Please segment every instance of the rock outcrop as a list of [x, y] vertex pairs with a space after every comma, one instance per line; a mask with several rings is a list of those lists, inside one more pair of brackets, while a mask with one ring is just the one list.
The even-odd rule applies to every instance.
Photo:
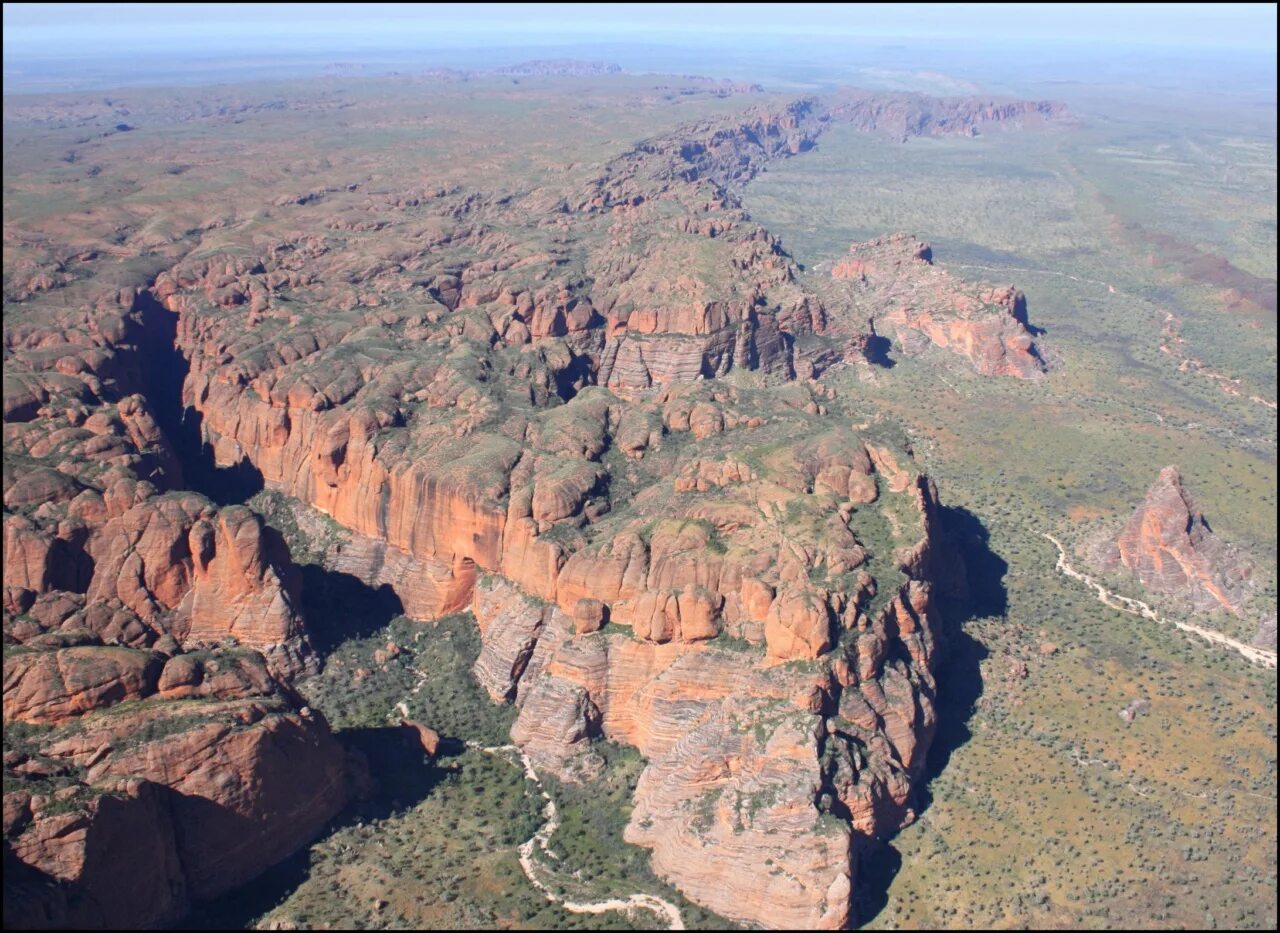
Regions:
[[848, 283], [851, 299], [869, 316], [892, 329], [904, 351], [915, 354], [930, 343], [965, 357], [980, 374], [991, 376], [1004, 375], [1024, 379], [1038, 379], [1046, 369], [1030, 333], [1025, 296], [1011, 286], [992, 287], [969, 284], [932, 265], [932, 248], [903, 233], [851, 245], [848, 257], [832, 267], [832, 278]]
[[[579, 575], [572, 557], [562, 573], [562, 604], [594, 591], [612, 623], [631, 626], [631, 631], [577, 630], [574, 618], [558, 606], [540, 604], [509, 584], [495, 581], [476, 591], [475, 611], [484, 644], [475, 671], [493, 696], [512, 699], [521, 712], [511, 734], [539, 769], [569, 781], [592, 780], [601, 766], [590, 739], [601, 736], [637, 747], [649, 762], [638, 784], [627, 840], [654, 848], [654, 868], [694, 900], [734, 919], [786, 928], [837, 928], [848, 922], [856, 838], [887, 833], [911, 818], [911, 788], [932, 737], [939, 628], [932, 593], [941, 576], [933, 489], [926, 479], [908, 473], [900, 492], [884, 491], [896, 503], [878, 502], [885, 523], [920, 537], [888, 551], [901, 582], [876, 605], [876, 582], [866, 571], [848, 572], [853, 590], [836, 592], [783, 579], [742, 577], [733, 571], [736, 546], [728, 544], [724, 560], [685, 570], [705, 580], [705, 606], [717, 606], [721, 624], [747, 642], [731, 648], [698, 628], [690, 639], [686, 623], [703, 615], [680, 606], [688, 591], [666, 596], [656, 622], [654, 590], [665, 573], [657, 528], [647, 549], [642, 540], [616, 547]], [[839, 446], [814, 445], [830, 459], [808, 461], [808, 469], [847, 491], [849, 474], [874, 476], [871, 456], [861, 454], [865, 474], [846, 466], [837, 474]], [[684, 560], [706, 553], [705, 536], [696, 532]], [[886, 449], [876, 450], [892, 474], [904, 472]], [[861, 508], [878, 501], [874, 483]], [[881, 573], [887, 587], [895, 574]]]
[[[6, 923], [29, 928], [154, 926], [179, 920], [194, 901], [216, 897], [248, 881], [313, 838], [347, 800], [346, 758], [324, 721], [273, 679], [262, 656], [247, 650], [173, 655], [93, 644], [59, 648], [35, 639], [6, 653], [4, 695], [6, 729], [5, 856], [16, 861], [15, 885], [25, 876], [43, 883], [11, 890], [6, 867]], [[40, 723], [45, 728], [26, 730], [22, 723]]]
[[[857, 840], [891, 833], [912, 818], [912, 789], [932, 737], [940, 631], [933, 595], [947, 574], [936, 531], [936, 492], [891, 424], [818, 380], [827, 365], [864, 357], [876, 335], [806, 287], [786, 249], [743, 210], [739, 189], [771, 161], [805, 153], [836, 118], [896, 131], [899, 110], [750, 93], [752, 106], [731, 114], [727, 88], [690, 79], [691, 94], [646, 90], [655, 135], [622, 149], [600, 130], [581, 148], [558, 137], [539, 150], [487, 130], [484, 159], [421, 158], [406, 176], [325, 164], [288, 171], [226, 155], [245, 182], [156, 212], [58, 215], [6, 229], [5, 442], [5, 723], [24, 737], [6, 771], [44, 784], [5, 801], [7, 849], [33, 884], [19, 906], [53, 924], [100, 916], [149, 924], [172, 921], [189, 899], [213, 897], [288, 854], [342, 802], [341, 760], [321, 716], [302, 708], [283, 679], [314, 669], [290, 557], [259, 517], [235, 502], [264, 485], [322, 511], [349, 533], [331, 562], [424, 619], [472, 607], [483, 639], [475, 674], [492, 697], [520, 709], [512, 734], [539, 769], [584, 782], [602, 769], [591, 740], [603, 736], [637, 747], [648, 760], [626, 837], [653, 850], [654, 868], [694, 900], [748, 924], [835, 928], [848, 924]], [[958, 348], [982, 373], [1032, 376], [1040, 372], [1017, 291], [968, 289], [932, 267], [912, 242], [890, 240], [857, 248], [841, 281], [899, 334]], [[178, 100], [157, 104], [150, 127], [207, 118], [233, 136], [239, 117], [270, 112], [271, 102]], [[1051, 108], [949, 104], [946, 116], [902, 118], [913, 133], [1052, 116]], [[145, 878], [125, 883], [109, 857], [146, 824]], [[346, 104], [316, 96], [299, 103], [320, 113]], [[547, 82], [503, 80], [505, 97]], [[426, 727], [405, 724], [426, 752], [434, 742]], [[521, 75], [579, 67], [541, 62]]]
[[150, 927], [179, 921], [194, 901], [220, 895], [248, 881], [310, 840], [347, 800], [346, 758], [322, 717], [305, 710], [281, 679], [317, 669], [297, 606], [295, 568], [259, 518], [243, 506], [217, 506], [203, 495], [183, 490], [187, 476], [152, 401], [155, 386], [141, 360], [147, 335], [137, 315], [135, 288], [108, 288], [80, 306], [54, 304], [47, 314], [12, 314], [6, 302], [4, 527], [5, 925], [28, 928]]
[[1098, 563], [1105, 572], [1128, 571], [1150, 592], [1167, 598], [1186, 611], [1201, 613], [1221, 610], [1239, 615], [1252, 589], [1253, 566], [1236, 550], [1216, 536], [1184, 486], [1177, 466], [1167, 466], [1162, 471], [1120, 533], [1099, 549]]
[[882, 133], [904, 142], [911, 137], [953, 135], [975, 136], [990, 128], [1002, 129], [1039, 127], [1051, 124], [1074, 124], [1074, 118], [1065, 104], [1057, 101], [1034, 101], [969, 97], [936, 98], [918, 94], [895, 94], [847, 88], [836, 94], [831, 101], [832, 116], [848, 122], [864, 131]]
[[[4, 601], [7, 612], [24, 613], [43, 595], [84, 594], [83, 612], [66, 617], [27, 620], [42, 627], [87, 626], [112, 641], [144, 646], [167, 634], [192, 648], [229, 639], [265, 651], [284, 677], [315, 670], [316, 663], [297, 609], [296, 584], [288, 552], [267, 537], [260, 519], [242, 506], [216, 507], [206, 496], [180, 490], [185, 480], [178, 458], [147, 397], [136, 390], [149, 388], [138, 361], [144, 334], [136, 309], [136, 291], [125, 289], [101, 298], [79, 321], [64, 329], [7, 331], [9, 360], [20, 398], [37, 384], [39, 405], [28, 420], [16, 419], [5, 427]], [[59, 371], [57, 379], [38, 367], [52, 360]]]
[[1268, 649], [1275, 651], [1277, 647], [1277, 617], [1273, 614], [1262, 619], [1259, 623], [1252, 642], [1254, 646]]

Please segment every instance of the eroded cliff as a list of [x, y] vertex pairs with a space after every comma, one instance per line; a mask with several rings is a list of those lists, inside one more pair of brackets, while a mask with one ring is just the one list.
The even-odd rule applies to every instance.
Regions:
[[[637, 747], [647, 759], [626, 838], [652, 849], [655, 868], [693, 899], [743, 923], [834, 928], [848, 923], [858, 839], [889, 834], [912, 818], [912, 789], [932, 737], [941, 633], [936, 596], [955, 571], [937, 532], [937, 492], [892, 424], [816, 380], [828, 366], [865, 360], [871, 332], [806, 288], [784, 247], [743, 210], [736, 191], [770, 160], [803, 153], [833, 119], [870, 119], [850, 103], [770, 99], [743, 112], [707, 114], [585, 165], [502, 188], [415, 178], [329, 182], [260, 202], [245, 223], [196, 226], [201, 245], [148, 228], [146, 260], [53, 275], [28, 245], [5, 293], [5, 721], [35, 729], [5, 767], [58, 789], [6, 797], [6, 837], [20, 862], [63, 883], [44, 903], [45, 922], [147, 902], [153, 923], [250, 877], [311, 834], [342, 802], [341, 757], [320, 716], [299, 706], [284, 679], [315, 669], [288, 553], [261, 519], [233, 500], [264, 484], [323, 511], [351, 532], [340, 570], [394, 591], [407, 614], [424, 619], [471, 607], [485, 645], [474, 672], [495, 700], [520, 706], [512, 736], [539, 766], [567, 780], [590, 781], [601, 765], [590, 744], [599, 735]], [[946, 318], [886, 317], [963, 352], [983, 374], [1039, 374], [1018, 292], [970, 295], [894, 239], [857, 248], [847, 273], [876, 301], [900, 304], [904, 287], [929, 289]], [[122, 887], [101, 855], [135, 820], [155, 828], [151, 889]], [[208, 848], [194, 854], [190, 812], [211, 808]], [[1006, 120], [1045, 110], [976, 109], [957, 121]], [[52, 845], [70, 832], [79, 854], [55, 856]], [[302, 780], [286, 803], [276, 789]]]

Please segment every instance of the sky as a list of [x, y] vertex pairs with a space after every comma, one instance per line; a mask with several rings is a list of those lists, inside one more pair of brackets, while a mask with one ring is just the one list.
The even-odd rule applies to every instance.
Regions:
[[448, 47], [555, 44], [581, 40], [723, 42], [739, 37], [757, 40], [811, 35], [846, 38], [980, 41], [984, 43], [1047, 41], [1276, 52], [1276, 4], [1205, 4], [918, 4], [386, 4], [148, 4], [4, 3], [4, 55], [53, 59], [87, 54], [118, 55], [140, 52], [172, 56], [237, 47], [245, 51], [268, 49], [293, 52], [350, 50], [354, 53], [384, 47]]

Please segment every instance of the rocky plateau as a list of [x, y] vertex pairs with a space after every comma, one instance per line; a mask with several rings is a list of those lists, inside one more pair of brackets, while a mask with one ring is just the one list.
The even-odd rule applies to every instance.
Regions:
[[[752, 93], [749, 108], [713, 83], [688, 96], [667, 130], [528, 180], [485, 166], [444, 169], [424, 156], [403, 173], [361, 172], [345, 164], [265, 177], [247, 154], [221, 157], [248, 182], [174, 203], [175, 220], [120, 209], [86, 217], [34, 211], [5, 228], [4, 543], [6, 926], [162, 925], [245, 882], [310, 840], [349, 797], [348, 762], [320, 712], [304, 707], [289, 682], [319, 669], [288, 547], [242, 500], [264, 485], [323, 512], [350, 532], [341, 571], [394, 591], [406, 614], [423, 620], [471, 610], [484, 644], [474, 672], [494, 700], [519, 708], [512, 736], [542, 771], [583, 783], [599, 774], [598, 737], [636, 747], [646, 759], [625, 838], [651, 849], [654, 869], [692, 900], [738, 922], [781, 928], [840, 928], [850, 923], [859, 847], [908, 823], [936, 721], [937, 673], [945, 640], [939, 598], [964, 593], [964, 567], [940, 528], [938, 492], [895, 425], [819, 379], [832, 365], [873, 365], [874, 318], [912, 352], [928, 341], [959, 353], [983, 376], [1042, 377], [1020, 291], [964, 284], [930, 265], [929, 248], [901, 235], [854, 246], [820, 297], [778, 240], [742, 209], [740, 189], [771, 160], [803, 154], [834, 120], [903, 137], [1060, 120], [1061, 105], [838, 96], [830, 101]], [[1185, 516], [1155, 493], [1118, 552], [1139, 571], [1228, 605], [1238, 588], [1205, 568], [1211, 539], [1195, 525], [1169, 546]], [[98, 143], [95, 158], [129, 160], [138, 134], [121, 131]], [[542, 62], [510, 74], [564, 74], [565, 63]], [[161, 113], [202, 112], [186, 99], [163, 99]], [[115, 101], [141, 127], [149, 112]], [[339, 107], [353, 120], [371, 103]]]

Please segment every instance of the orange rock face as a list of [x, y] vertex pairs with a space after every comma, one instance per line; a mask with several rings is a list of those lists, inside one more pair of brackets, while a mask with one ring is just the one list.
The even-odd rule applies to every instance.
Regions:
[[421, 749], [423, 753], [430, 757], [434, 757], [439, 750], [441, 739], [439, 733], [424, 724], [411, 720], [401, 720], [401, 727], [405, 732], [407, 740]]
[[[8, 610], [22, 612], [43, 594], [85, 594], [87, 614], [75, 620], [122, 644], [150, 643], [166, 633], [193, 647], [230, 638], [265, 651], [284, 675], [316, 669], [291, 588], [289, 554], [267, 542], [260, 519], [242, 507], [217, 508], [202, 495], [164, 491], [182, 486], [183, 470], [145, 395], [125, 391], [113, 402], [107, 384], [131, 388], [144, 382], [135, 367], [141, 323], [129, 315], [136, 296], [128, 291], [102, 299], [80, 329], [43, 335], [17, 333], [18, 341], [55, 341], [64, 374], [38, 373], [16, 379], [23, 399], [39, 379], [41, 406], [28, 421], [15, 418], [4, 433], [7, 454], [34, 460], [32, 468], [5, 475], [5, 600]], [[45, 356], [18, 348], [14, 365], [32, 366]]]
[[1120, 533], [1103, 550], [1099, 561], [1104, 570], [1113, 571], [1123, 568], [1134, 574], [1142, 586], [1154, 593], [1171, 598], [1192, 612], [1208, 612], [1219, 610], [1239, 614], [1252, 588], [1252, 567], [1238, 552], [1215, 535], [1183, 485], [1177, 466], [1164, 468]]
[[288, 560], [287, 553], [272, 555], [263, 533], [262, 520], [246, 508], [234, 506], [216, 510], [200, 496], [188, 495], [153, 497], [112, 520], [92, 536], [88, 549], [95, 562], [95, 574], [86, 594], [91, 601], [117, 601], [143, 621], [189, 645], [215, 644], [228, 637], [266, 652], [287, 676], [315, 669], [315, 660], [306, 642], [294, 595], [280, 577]]
[[[556, 606], [541, 606], [506, 582], [478, 589], [475, 610], [484, 643], [476, 672], [494, 695], [512, 699], [521, 712], [511, 734], [539, 768], [571, 781], [591, 781], [602, 766], [590, 743], [596, 734], [637, 747], [647, 760], [625, 838], [654, 849], [654, 868], [691, 898], [733, 919], [785, 928], [839, 928], [849, 921], [854, 834], [883, 835], [911, 819], [912, 780], [922, 768], [935, 723], [933, 665], [939, 628], [931, 596], [938, 567], [931, 531], [935, 509], [933, 488], [921, 477], [904, 490], [915, 511], [915, 545], [899, 548], [909, 580], [871, 619], [859, 610], [875, 586], [864, 572], [855, 593], [834, 593], [780, 579], [773, 587], [756, 577], [742, 577], [733, 601], [765, 622], [755, 633], [767, 650], [726, 649], [716, 640], [689, 639], [680, 596], [657, 598], [650, 584], [657, 529], [649, 545], [635, 538], [598, 570], [573, 577], [572, 594], [588, 589], [612, 600], [609, 618], [631, 619], [632, 635], [579, 630], [571, 616]], [[778, 660], [818, 660], [805, 668], [778, 665]], [[702, 578], [724, 588], [725, 568]], [[902, 470], [884, 448], [877, 459]], [[818, 444], [829, 458], [835, 448]]]
[[983, 375], [1003, 375], [1026, 379], [1039, 378], [1045, 369], [1028, 328], [1025, 297], [1011, 286], [991, 288], [968, 284], [933, 266], [931, 247], [902, 233], [850, 246], [850, 256], [833, 267], [832, 278], [849, 281], [855, 297], [868, 304], [873, 317], [894, 328], [902, 347], [910, 353], [920, 349], [920, 336], [937, 346], [962, 355]]
[[[745, 922], [837, 928], [849, 919], [852, 833], [884, 834], [910, 818], [911, 785], [931, 736], [935, 622], [929, 609], [926, 512], [908, 456], [885, 443], [865, 441], [827, 413], [839, 401], [799, 385], [785, 392], [738, 389], [711, 381], [672, 385], [620, 402], [617, 393], [586, 386], [565, 403], [532, 406], [504, 424], [478, 420], [486, 403], [470, 378], [444, 364], [424, 370], [421, 393], [440, 393], [440, 404], [379, 414], [373, 388], [357, 389], [352, 404], [332, 405], [284, 389], [287, 368], [247, 393], [226, 369], [193, 368], [184, 392], [204, 417], [206, 436], [224, 467], [248, 458], [268, 482], [319, 507], [364, 538], [339, 559], [342, 570], [411, 595], [414, 615], [437, 616], [471, 602], [483, 637], [475, 674], [494, 699], [514, 701], [522, 711], [511, 733], [537, 767], [569, 780], [593, 780], [603, 766], [590, 741], [601, 735], [634, 745], [649, 759], [653, 804], [639, 794], [629, 838], [654, 849], [654, 866], [694, 900]], [[904, 539], [880, 545], [885, 559], [902, 549], [922, 587], [866, 618], [873, 592], [860, 509], [917, 517], [894, 525]], [[865, 692], [862, 733], [832, 718], [844, 691]], [[719, 724], [680, 743], [691, 708]], [[892, 656], [911, 657], [914, 681], [885, 666]], [[716, 792], [741, 799], [732, 811], [709, 804]], [[855, 680], [848, 687], [829, 672], [839, 659]], [[714, 818], [690, 824], [686, 811], [710, 806]], [[717, 646], [724, 634], [746, 643], [741, 654]], [[786, 672], [781, 661], [817, 666], [802, 677]], [[758, 726], [761, 739], [744, 749], [741, 736]], [[630, 637], [600, 630], [605, 622], [630, 630]], [[627, 467], [609, 460], [615, 443]], [[754, 830], [741, 828], [754, 809]]]
[[[4, 625], [6, 648], [3, 703], [6, 737], [6, 925], [26, 927], [156, 926], [180, 920], [194, 899], [216, 896], [248, 880], [306, 843], [346, 800], [346, 758], [321, 718], [301, 716], [293, 694], [274, 679], [316, 669], [298, 610], [288, 554], [272, 543], [259, 517], [242, 506], [217, 507], [202, 495], [181, 491], [184, 473], [152, 408], [137, 358], [140, 323], [130, 316], [135, 291], [106, 294], [63, 330], [46, 320], [44, 329], [5, 328], [13, 367], [37, 369], [6, 382]], [[224, 646], [234, 643], [261, 649], [268, 656]], [[9, 887], [11, 866], [20, 889]]]
[[[263, 657], [251, 652], [163, 656], [125, 648], [83, 646], [57, 649], [31, 648], [6, 657], [4, 704], [6, 721], [39, 722], [55, 726], [6, 753], [6, 767], [59, 788], [50, 797], [19, 790], [5, 792], [6, 842], [22, 865], [50, 883], [24, 895], [20, 916], [31, 925], [109, 926], [172, 922], [185, 914], [191, 900], [213, 898], [247, 881], [312, 838], [346, 800], [346, 758], [322, 720], [298, 706], [270, 675]], [[133, 854], [127, 861], [118, 857], [122, 848]], [[50, 690], [61, 682], [63, 695]]]
[[781, 660], [818, 658], [830, 648], [832, 643], [830, 610], [823, 596], [807, 589], [793, 590], [789, 588], [772, 601], [766, 618], [765, 635], [769, 656]]
[[30, 651], [11, 654], [5, 657], [3, 705], [5, 720], [35, 723], [57, 723], [100, 707], [127, 700], [137, 699], [155, 692], [163, 661], [150, 653], [121, 647], [101, 647], [85, 646], [53, 651]]
[[[379, 182], [317, 177], [292, 190], [216, 190], [210, 223], [114, 222], [106, 229], [93, 214], [32, 220], [5, 293], [5, 723], [54, 727], [14, 764], [59, 783], [77, 816], [34, 795], [6, 799], [6, 829], [21, 863], [70, 889], [100, 892], [108, 916], [166, 923], [192, 898], [216, 896], [287, 854], [331, 815], [342, 799], [341, 759], [322, 719], [305, 711], [278, 678], [314, 670], [291, 560], [270, 528], [239, 502], [264, 485], [328, 515], [346, 534], [328, 569], [392, 591], [406, 614], [426, 619], [471, 608], [484, 644], [473, 673], [493, 698], [520, 708], [512, 734], [538, 767], [570, 780], [593, 780], [604, 764], [591, 743], [601, 735], [636, 747], [647, 759], [627, 837], [652, 849], [655, 869], [694, 900], [744, 923], [831, 929], [848, 924], [857, 837], [891, 833], [912, 817], [911, 792], [932, 736], [938, 635], [936, 493], [890, 425], [818, 380], [825, 366], [866, 357], [877, 335], [810, 289], [780, 242], [746, 213], [738, 190], [771, 160], [802, 154], [833, 120], [934, 131], [1054, 117], [1045, 105], [845, 98], [826, 108], [814, 98], [695, 109], [701, 116], [594, 162], [578, 161], [512, 188], [505, 166], [528, 163], [528, 151], [438, 169], [451, 177]], [[982, 373], [1034, 377], [1040, 369], [1017, 291], [969, 288], [933, 268], [924, 245], [894, 237], [856, 247], [831, 284], [900, 337], [957, 349]], [[97, 847], [118, 850], [134, 821], [155, 823], [147, 883], [124, 884]], [[117, 258], [123, 230], [148, 262], [56, 263], [29, 245], [45, 237], [58, 255], [87, 255], [83, 239]], [[255, 180], [262, 166], [227, 154], [228, 171]], [[222, 218], [222, 197], [246, 206], [241, 223]], [[408, 723], [419, 746], [431, 752], [431, 730]], [[46, 901], [76, 921], [75, 903]]]
[[[78, 795], [65, 795], [58, 803], [73, 801], [79, 806], [67, 812], [55, 813], [48, 798], [20, 791], [5, 793], [6, 860], [12, 852], [13, 862], [6, 867], [5, 925], [20, 929], [86, 929], [115, 924], [151, 928], [177, 919], [190, 901], [169, 809], [171, 801], [163, 786], [147, 781], [131, 780], [118, 783], [112, 792], [81, 800]], [[130, 859], [120, 858], [121, 851], [130, 851]]]

